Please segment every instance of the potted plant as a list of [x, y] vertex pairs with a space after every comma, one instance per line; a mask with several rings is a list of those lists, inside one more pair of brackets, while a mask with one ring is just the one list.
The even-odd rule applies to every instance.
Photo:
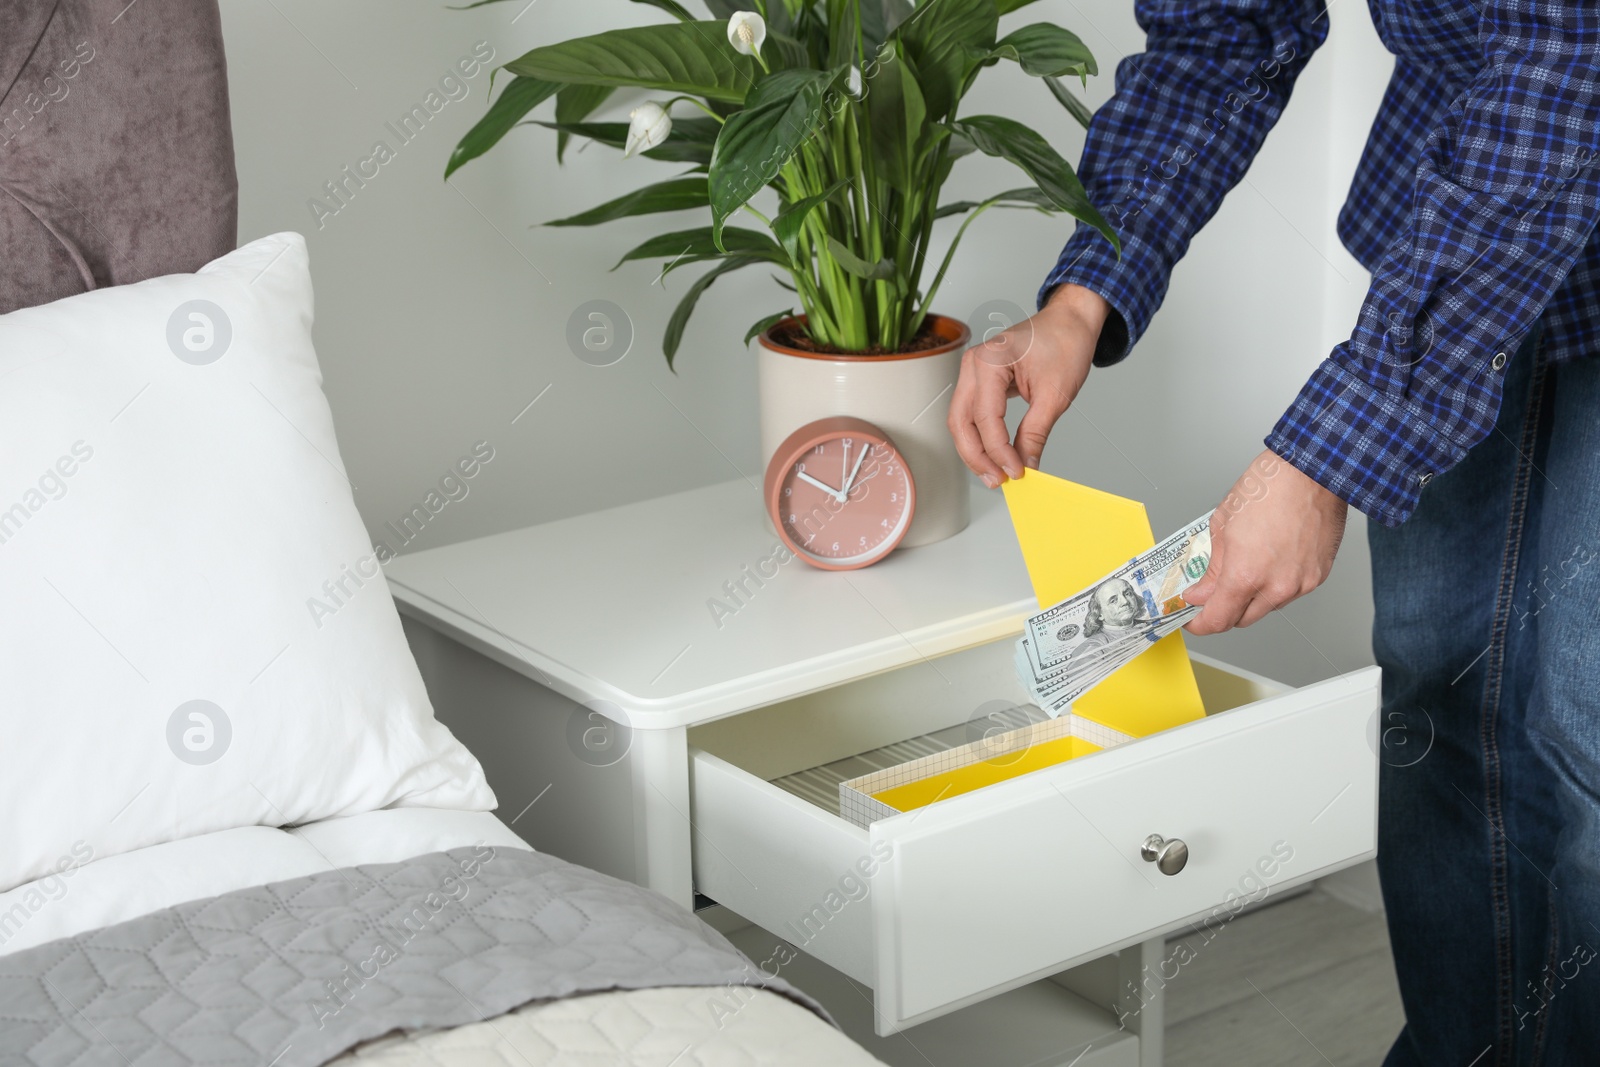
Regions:
[[[919, 508], [905, 545], [924, 544], [959, 531], [967, 522], [966, 474], [943, 423], [968, 331], [962, 323], [930, 312], [962, 236], [975, 218], [996, 206], [1071, 214], [1117, 243], [1116, 234], [1089, 202], [1071, 166], [1039, 133], [1007, 117], [958, 114], [961, 101], [983, 69], [1006, 60], [1039, 79], [1075, 119], [1087, 125], [1089, 111], [1059, 79], [1097, 73], [1094, 58], [1076, 34], [1049, 22], [1030, 23], [1000, 36], [999, 19], [1033, 0], [707, 0], [712, 20], [698, 20], [676, 0], [634, 0], [669, 12], [676, 21], [627, 27], [536, 48], [504, 65], [514, 77], [448, 160], [446, 176], [493, 146], [539, 104], [554, 97], [554, 118], [536, 123], [556, 131], [558, 159], [574, 136], [687, 169], [551, 226], [589, 226], [625, 217], [698, 209], [709, 213], [709, 224], [663, 233], [626, 252], [619, 261], [661, 260], [665, 275], [695, 264], [714, 264], [690, 285], [667, 325], [662, 345], [669, 367], [677, 356], [685, 325], [704, 291], [727, 272], [755, 265], [785, 271], [795, 307], [761, 317], [744, 339], [759, 338], [763, 465], [789, 431], [826, 415], [854, 415], [876, 424], [893, 438], [917, 480]], [[941, 201], [940, 193], [956, 161], [976, 151], [1017, 164], [1032, 183], [980, 200]], [[589, 120], [621, 86], [664, 94], [635, 103], [627, 123]], [[936, 269], [926, 278], [938, 221], [964, 215]]]

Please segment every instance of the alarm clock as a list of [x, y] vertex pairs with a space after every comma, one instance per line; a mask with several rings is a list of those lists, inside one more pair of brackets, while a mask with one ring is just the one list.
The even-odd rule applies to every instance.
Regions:
[[810, 422], [791, 433], [772, 455], [765, 473], [764, 497], [769, 516], [782, 541], [801, 559], [816, 567], [829, 570], [860, 569], [883, 559], [899, 544], [909, 528], [915, 512], [915, 484], [909, 468], [888, 435], [863, 419], [836, 415]]

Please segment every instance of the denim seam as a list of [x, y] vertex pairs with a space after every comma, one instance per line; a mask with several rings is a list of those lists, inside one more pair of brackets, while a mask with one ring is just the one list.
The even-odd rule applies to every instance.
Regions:
[[[1561, 936], [1556, 886], [1546, 876], [1546, 882], [1551, 885], [1547, 895], [1549, 922], [1546, 970], [1555, 971], [1559, 957]], [[1544, 1062], [1544, 1052], [1548, 1031], [1551, 1012], [1541, 1009], [1537, 1020], [1529, 1063], [1535, 1067]], [[1552, 372], [1535, 351], [1535, 372], [1537, 385], [1540, 389], [1539, 410], [1542, 416], [1547, 394], [1553, 391], [1555, 379]], [[1533, 447], [1530, 443], [1527, 455], [1529, 465], [1533, 467]]]
[[[1550, 935], [1545, 968], [1546, 972], [1554, 972], [1558, 965], [1560, 934], [1559, 910], [1556, 898], [1556, 890], [1553, 885], [1547, 896], [1550, 919]], [[1542, 1063], [1550, 1013], [1547, 1009], [1550, 1004], [1546, 1001], [1537, 1018], [1530, 1064], [1537, 1065]]]
[[1499, 1001], [1496, 1014], [1499, 1034], [1496, 1062], [1504, 1067], [1513, 1065], [1514, 981], [1509, 893], [1509, 871], [1506, 852], [1500, 757], [1497, 733], [1509, 618], [1527, 518], [1528, 490], [1531, 480], [1531, 452], [1537, 437], [1543, 397], [1546, 366], [1536, 351], [1520, 443], [1512, 442], [1519, 454], [1509, 510], [1507, 535], [1491, 632], [1491, 642], [1480, 722], [1480, 736], [1483, 742], [1485, 815], [1490, 824], [1491, 890], [1494, 917]]

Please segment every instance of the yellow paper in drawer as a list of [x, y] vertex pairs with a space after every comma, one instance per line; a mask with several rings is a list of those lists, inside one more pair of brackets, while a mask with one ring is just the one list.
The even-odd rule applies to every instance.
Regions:
[[[1029, 469], [1021, 479], [1004, 482], [1005, 497], [1038, 603], [1044, 609], [1077, 592], [1156, 544], [1145, 508], [1141, 503]], [[1204, 709], [1181, 631], [1167, 636], [1073, 703], [1073, 713], [1137, 738], [1205, 716]]]
[[874, 799], [901, 813], [956, 796], [1089, 753], [1100, 751], [1100, 746], [1076, 736], [1068, 736], [1032, 745], [1020, 753], [976, 763], [871, 794]]

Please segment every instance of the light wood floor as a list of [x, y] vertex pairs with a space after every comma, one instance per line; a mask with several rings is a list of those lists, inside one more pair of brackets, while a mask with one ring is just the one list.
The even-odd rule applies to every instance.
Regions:
[[[1166, 1067], [1377, 1067], [1403, 1022], [1383, 916], [1362, 911], [1317, 890], [1240, 917], [1214, 932], [1210, 940], [1194, 934], [1183, 939], [1192, 954], [1168, 987]], [[1168, 945], [1168, 959], [1183, 961], [1175, 940]]]

